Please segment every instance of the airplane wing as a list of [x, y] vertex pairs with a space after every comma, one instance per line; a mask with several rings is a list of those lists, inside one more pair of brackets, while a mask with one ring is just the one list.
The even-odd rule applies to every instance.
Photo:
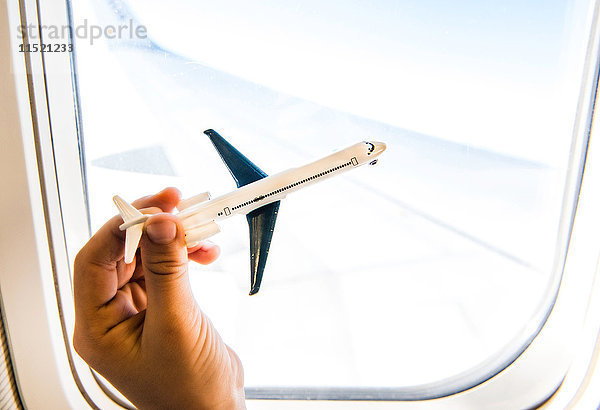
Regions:
[[276, 201], [255, 210], [246, 215], [249, 226], [250, 236], [250, 254], [251, 276], [251, 286], [250, 295], [256, 294], [259, 291], [273, 233], [280, 204], [280, 201]]
[[221, 136], [216, 131], [209, 129], [203, 132], [208, 136], [228, 168], [236, 183], [238, 188], [266, 177], [267, 175]]
[[[256, 209], [246, 215], [249, 227], [250, 245], [251, 285], [250, 295], [256, 294], [259, 290], [266, 263], [280, 203], [277, 201]], [[210, 129], [203, 132], [208, 136], [228, 168], [238, 187], [246, 185], [266, 177], [267, 175], [229, 143], [214, 130]]]

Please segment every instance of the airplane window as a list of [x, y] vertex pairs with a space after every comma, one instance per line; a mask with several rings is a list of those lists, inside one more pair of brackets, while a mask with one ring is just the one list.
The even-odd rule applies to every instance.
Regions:
[[[223, 231], [212, 239], [223, 248], [219, 261], [209, 266], [191, 265], [193, 286], [204, 310], [244, 363], [249, 397], [400, 398], [416, 386], [436, 384], [416, 395], [425, 398], [443, 394], [445, 379], [460, 384], [461, 374], [479, 368], [481, 381], [522, 352], [532, 321], [541, 325], [554, 278], [561, 273], [565, 245], [558, 224], [571, 214], [562, 208], [567, 172], [583, 164], [570, 162], [569, 155], [588, 34], [580, 22], [587, 18], [590, 0], [515, 1], [490, 2], [422, 0], [358, 2], [324, 1], [210, 2], [139, 0], [83, 0], [72, 3], [74, 24], [145, 27], [147, 35], [76, 42], [76, 68], [81, 107], [84, 162], [91, 225], [95, 229], [116, 212], [109, 198], [118, 193], [128, 200], [177, 185], [187, 197], [209, 190], [214, 198], [235, 189], [235, 183], [202, 130], [214, 128], [269, 175], [304, 164], [369, 137], [388, 145], [376, 166], [355, 168], [356, 159], [346, 159], [335, 178], [318, 179], [332, 170], [304, 179], [317, 181], [288, 196], [281, 206], [260, 293], [249, 298], [248, 227], [244, 217], [219, 219]], [[297, 183], [269, 193], [279, 194]]]

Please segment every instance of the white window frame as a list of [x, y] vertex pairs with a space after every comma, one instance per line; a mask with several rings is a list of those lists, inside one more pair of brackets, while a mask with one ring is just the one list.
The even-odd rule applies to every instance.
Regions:
[[[0, 158], [0, 192], [9, 193], [11, 201], [0, 201], [0, 210], [4, 216], [0, 232], [0, 259], [2, 263], [0, 290], [11, 352], [21, 396], [28, 408], [129, 408], [127, 402], [102, 388], [89, 368], [73, 350], [71, 341], [74, 319], [70, 270], [74, 256], [89, 235], [85, 188], [80, 163], [77, 100], [72, 74], [73, 64], [68, 53], [19, 53], [16, 27], [23, 22], [39, 22], [61, 26], [69, 23], [68, 3], [64, 0], [7, 0], [0, 3], [0, 18], [10, 23], [0, 25], [0, 61], [10, 55], [13, 63], [2, 66], [0, 82], [3, 88], [0, 116], [4, 128]], [[558, 283], [548, 284], [559, 293], [548, 292], [548, 298], [556, 299], [551, 311], [542, 310], [503, 353], [491, 359], [497, 363], [488, 363], [453, 379], [459, 382], [444, 381], [411, 391], [435, 397], [444, 383], [444, 397], [428, 400], [383, 402], [363, 401], [333, 401], [249, 400], [248, 408], [356, 408], [403, 408], [419, 406], [430, 408], [521, 408], [535, 406], [559, 390], [550, 407], [573, 402], [589, 374], [587, 364], [594, 354], [600, 315], [586, 314], [588, 307], [600, 304], [600, 285], [595, 281], [600, 250], [600, 181], [600, 143], [593, 138], [600, 124], [590, 129], [597, 88], [599, 37], [598, 20], [600, 1], [596, 1], [589, 15], [590, 41], [579, 103], [571, 162], [576, 163], [587, 155], [585, 175], [576, 167], [570, 167], [566, 191], [579, 194], [578, 206], [575, 212], [576, 195], [565, 195], [565, 216], [560, 223], [563, 239], [569, 243], [568, 253], [557, 251], [558, 263], [566, 258], [563, 274], [555, 276]], [[588, 349], [575, 357], [582, 335], [587, 335]], [[514, 359], [515, 346], [528, 346]], [[478, 382], [487, 373], [487, 381]]]

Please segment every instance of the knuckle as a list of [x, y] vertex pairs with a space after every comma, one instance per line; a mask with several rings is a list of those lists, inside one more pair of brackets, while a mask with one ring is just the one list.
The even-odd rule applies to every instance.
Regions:
[[74, 271], [78, 271], [82, 265], [83, 264], [84, 254], [85, 252], [83, 247], [77, 254], [74, 260], [73, 267], [74, 267]]
[[93, 349], [90, 342], [88, 337], [84, 336], [79, 330], [75, 330], [73, 338], [73, 346], [78, 355], [87, 362], [90, 363], [93, 355]]
[[74, 337], [73, 345], [75, 350], [80, 357], [89, 365], [95, 369], [98, 370], [106, 358], [104, 352], [99, 343], [99, 341], [89, 339], [84, 337], [76, 338]]
[[146, 261], [146, 265], [148, 269], [151, 273], [164, 275], [169, 274], [175, 273], [183, 271], [187, 269], [187, 260], [183, 260], [179, 258], [173, 258], [165, 257], [165, 255], [150, 255]]
[[102, 360], [104, 349], [103, 345], [104, 341], [102, 336], [99, 331], [85, 325], [80, 327], [76, 324], [73, 336], [73, 346], [78, 355], [91, 366], [94, 367]]

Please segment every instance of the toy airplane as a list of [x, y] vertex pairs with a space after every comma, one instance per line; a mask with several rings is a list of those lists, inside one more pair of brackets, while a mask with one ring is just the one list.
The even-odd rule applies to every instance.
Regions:
[[[377, 158], [386, 148], [386, 144], [381, 142], [361, 142], [301, 167], [291, 169], [269, 177], [215, 131], [210, 129], [204, 132], [210, 139], [236, 182], [238, 189], [214, 199], [206, 192], [182, 201], [178, 205], [180, 219], [185, 231], [186, 244], [189, 248], [220, 231], [217, 221], [239, 214], [246, 215], [250, 231], [251, 296], [259, 291], [273, 233], [281, 199], [285, 198], [288, 194], [327, 178], [334, 176], [368, 163], [372, 165], [377, 162]], [[116, 195], [113, 199], [124, 222], [119, 228], [126, 231], [125, 262], [129, 264], [133, 261], [147, 216], [143, 214]]]

